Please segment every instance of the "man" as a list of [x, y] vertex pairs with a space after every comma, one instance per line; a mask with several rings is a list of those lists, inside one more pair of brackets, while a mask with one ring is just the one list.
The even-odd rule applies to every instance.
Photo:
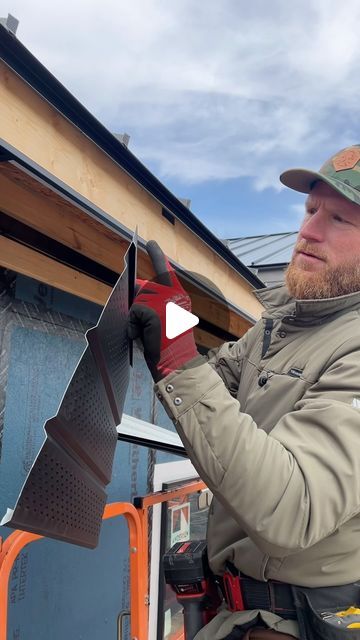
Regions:
[[196, 637], [200, 640], [211, 638], [265, 638], [293, 636], [311, 638], [349, 637], [334, 629], [325, 612], [343, 609], [360, 602], [360, 514], [360, 144], [337, 153], [317, 172], [296, 169], [284, 172], [280, 179], [287, 186], [308, 194], [305, 215], [284, 285], [254, 292], [265, 307], [262, 319], [237, 342], [229, 343], [209, 353], [208, 362], [198, 355], [191, 330], [170, 342], [165, 335], [165, 303], [171, 300], [188, 307], [189, 301], [169, 264], [152, 244], [148, 247], [158, 273], [166, 271], [165, 280], [142, 286], [130, 314], [130, 336], [142, 337], [145, 357], [156, 382], [156, 393], [175, 424], [193, 464], [214, 495], [208, 525], [208, 554], [212, 571], [219, 576], [230, 571], [238, 587], [238, 570], [245, 576], [240, 583], [244, 588], [245, 611], [231, 611], [231, 601]]

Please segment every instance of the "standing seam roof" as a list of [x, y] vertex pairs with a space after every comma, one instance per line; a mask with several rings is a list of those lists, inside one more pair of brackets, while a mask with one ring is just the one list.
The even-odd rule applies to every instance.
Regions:
[[226, 241], [227, 245], [241, 261], [244, 261], [249, 267], [260, 266], [267, 266], [288, 263], [291, 258], [296, 241], [298, 231], [278, 234], [271, 234], [248, 237], [233, 238]]

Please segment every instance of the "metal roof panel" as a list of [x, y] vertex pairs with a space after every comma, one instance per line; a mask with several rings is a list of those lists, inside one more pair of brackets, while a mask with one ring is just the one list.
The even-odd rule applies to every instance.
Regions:
[[286, 263], [290, 261], [298, 232], [297, 231], [278, 234], [270, 234], [248, 237], [234, 238], [227, 240], [227, 245], [241, 261], [245, 263], [248, 267]]

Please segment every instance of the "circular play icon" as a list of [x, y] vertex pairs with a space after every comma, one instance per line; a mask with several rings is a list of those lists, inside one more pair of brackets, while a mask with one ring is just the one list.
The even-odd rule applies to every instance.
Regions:
[[199, 323], [199, 319], [197, 316], [178, 305], [173, 302], [168, 302], [166, 305], [166, 336], [168, 339], [172, 339], [191, 329]]

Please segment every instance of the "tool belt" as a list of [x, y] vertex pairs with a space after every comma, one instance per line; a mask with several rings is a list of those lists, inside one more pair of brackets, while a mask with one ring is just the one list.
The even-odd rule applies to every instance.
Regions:
[[[360, 640], [360, 628], [346, 628], [347, 622], [346, 618], [338, 618], [334, 625], [335, 613], [346, 609], [350, 606], [360, 603], [360, 580], [359, 582], [338, 586], [329, 587], [309, 588], [293, 586], [294, 600], [297, 611], [300, 636], [306, 640]], [[347, 620], [351, 621], [352, 617]]]
[[347, 628], [334, 621], [334, 614], [354, 605], [360, 606], [360, 581], [345, 585], [326, 587], [306, 588], [271, 580], [264, 582], [256, 580], [239, 572], [232, 564], [228, 562], [228, 569], [219, 580], [220, 586], [225, 600], [230, 611], [253, 610], [259, 609], [269, 611], [285, 619], [293, 619], [298, 621], [301, 640], [360, 640], [360, 628]]
[[285, 619], [297, 619], [297, 614], [291, 585], [273, 580], [265, 582], [256, 580], [239, 572], [231, 563], [228, 563], [228, 569], [222, 577], [220, 583], [224, 598], [230, 611], [236, 611], [256, 609], [260, 609], [270, 611]]

